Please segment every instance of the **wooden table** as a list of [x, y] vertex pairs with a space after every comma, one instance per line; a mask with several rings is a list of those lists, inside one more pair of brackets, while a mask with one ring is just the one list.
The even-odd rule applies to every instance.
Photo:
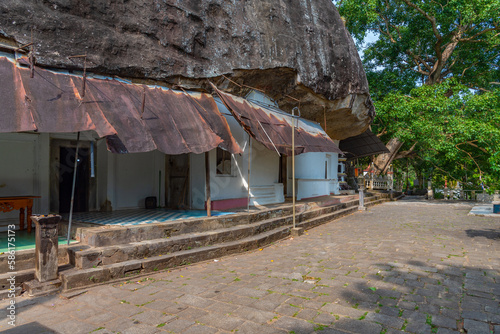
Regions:
[[30, 216], [32, 215], [33, 199], [41, 197], [39, 196], [14, 196], [12, 197], [0, 197], [0, 212], [9, 212], [15, 210], [19, 210], [19, 222], [20, 230], [24, 230], [25, 212], [25, 208], [27, 208], [26, 215], [27, 213], [27, 230], [30, 234], [32, 227]]

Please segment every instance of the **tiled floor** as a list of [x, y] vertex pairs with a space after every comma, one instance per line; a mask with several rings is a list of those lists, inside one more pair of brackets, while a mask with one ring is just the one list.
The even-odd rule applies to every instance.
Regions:
[[[36, 235], [34, 230], [30, 233], [27, 232], [27, 230], [16, 230], [14, 235], [10, 235], [10, 237], [14, 236], [15, 240], [10, 244], [15, 246], [15, 250], [17, 251], [29, 249], [35, 249], [35, 237]], [[8, 249], [8, 236], [7, 232], [0, 232], [0, 254], [6, 252]], [[67, 244], [67, 239], [64, 237], [59, 237], [59, 245]]]
[[[109, 212], [90, 212], [74, 213], [72, 219], [76, 222], [82, 222], [93, 223], [103, 225], [119, 225], [124, 226], [154, 223], [169, 221], [173, 220], [195, 218], [202, 217], [206, 217], [206, 211], [198, 210], [186, 210], [182, 211], [178, 210], [156, 209], [133, 209], [129, 210], [121, 210]], [[212, 212], [212, 216], [218, 216], [232, 214], [232, 212]], [[70, 216], [66, 214], [62, 217], [67, 220]]]

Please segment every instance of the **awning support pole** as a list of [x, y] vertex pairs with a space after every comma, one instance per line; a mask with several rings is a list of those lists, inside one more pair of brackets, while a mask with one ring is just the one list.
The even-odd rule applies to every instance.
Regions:
[[247, 211], [249, 214], [250, 192], [250, 173], [251, 159], [251, 137], [249, 133], [248, 135], [248, 165], [247, 184]]
[[69, 221], [68, 225], [67, 242], [68, 246], [70, 243], [70, 238], [71, 230], [72, 218], [74, 203], [74, 198], [76, 182], [77, 170], [78, 162], [79, 144], [80, 136], [80, 132], [78, 132], [77, 136], [76, 149], [74, 165], [73, 177], [72, 186], [71, 199], [70, 206]]
[[258, 121], [259, 124], [266, 135], [268, 139], [271, 143], [279, 156], [281, 156], [281, 155], [277, 149], [273, 141], [272, 141], [264, 127], [262, 125], [260, 121]]
[[295, 108], [293, 108], [292, 111], [292, 195], [293, 217], [293, 227], [295, 230], [296, 226], [296, 205], [295, 200], [296, 202], [295, 195], [295, 145], [295, 141], [294, 137], [295, 137], [294, 131], [295, 125], [295, 113], [294, 115]]
[[210, 180], [210, 176], [209, 157], [209, 152], [205, 152], [205, 156], [206, 186], [206, 202], [207, 216], [211, 218], [211, 199]]

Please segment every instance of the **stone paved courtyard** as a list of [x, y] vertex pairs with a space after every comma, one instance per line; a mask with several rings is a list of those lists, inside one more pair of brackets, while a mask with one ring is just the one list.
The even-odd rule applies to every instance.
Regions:
[[432, 203], [408, 199], [382, 204], [310, 230], [302, 237], [282, 241], [262, 249], [139, 278], [132, 278], [127, 282], [102, 285], [75, 293], [29, 299], [21, 297], [17, 299], [18, 311], [17, 327], [13, 328], [7, 324], [5, 309], [7, 302], [3, 300], [0, 330], [6, 333], [189, 333], [404, 333], [500, 333], [500, 218], [467, 216], [473, 205]]

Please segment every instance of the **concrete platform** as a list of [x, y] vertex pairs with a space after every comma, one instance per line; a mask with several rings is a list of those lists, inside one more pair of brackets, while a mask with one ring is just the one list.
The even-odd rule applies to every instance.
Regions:
[[474, 206], [470, 212], [469, 211], [469, 215], [474, 216], [490, 217], [499, 218], [500, 220], [500, 214], [497, 214], [493, 213], [493, 205], [491, 204], [489, 205], [484, 205]]

